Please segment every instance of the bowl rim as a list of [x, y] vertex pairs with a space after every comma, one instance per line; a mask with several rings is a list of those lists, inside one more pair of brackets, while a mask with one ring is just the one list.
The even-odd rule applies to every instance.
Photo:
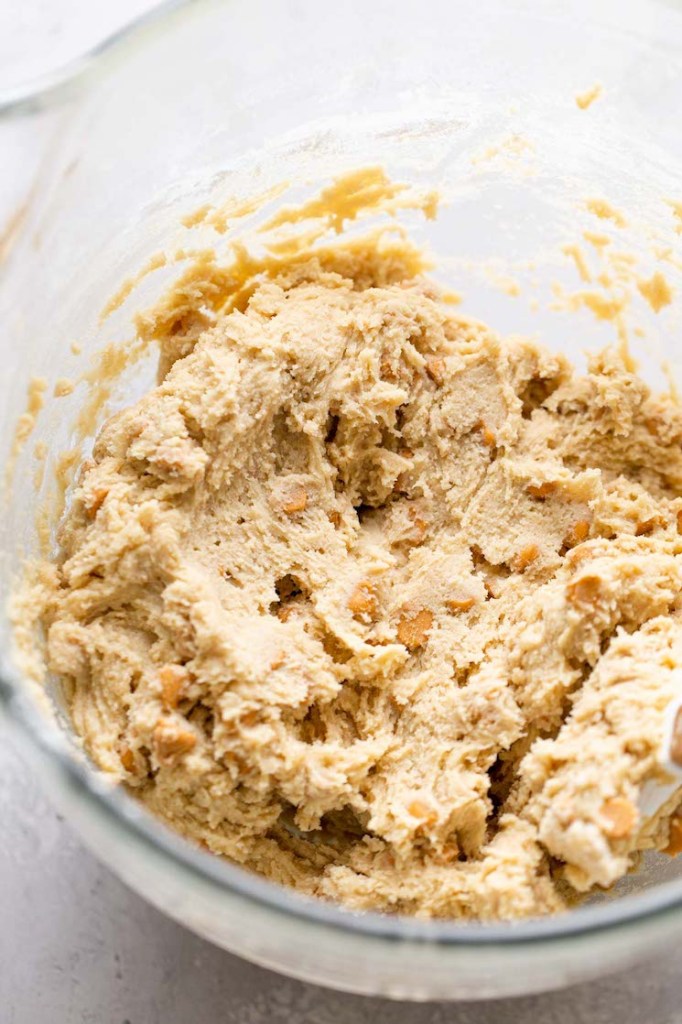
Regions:
[[173, 22], [175, 14], [183, 15], [189, 8], [207, 6], [212, 0], [158, 0], [153, 7], [136, 15], [77, 55], [69, 59], [64, 63], [41, 74], [0, 89], [0, 123], [5, 120], [58, 106], [87, 87], [91, 77], [106, 73], [108, 64], [122, 57], [134, 46], [144, 42], [148, 35], [156, 33]]

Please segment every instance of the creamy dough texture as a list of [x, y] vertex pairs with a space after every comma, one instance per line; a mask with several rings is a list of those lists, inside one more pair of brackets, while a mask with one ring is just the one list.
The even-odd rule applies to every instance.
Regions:
[[[608, 887], [629, 870], [642, 849], [675, 843], [677, 792], [661, 764], [666, 709], [682, 695], [682, 498], [682, 413], [670, 398], [653, 396], [621, 355], [608, 351], [592, 359], [587, 374], [577, 375], [566, 360], [523, 340], [505, 339], [456, 311], [398, 243], [389, 251], [371, 240], [277, 263], [209, 317], [187, 284], [145, 323], [161, 344], [159, 386], [105, 424], [81, 473], [61, 529], [59, 559], [43, 568], [30, 593], [47, 635], [47, 666], [64, 684], [73, 723], [92, 759], [174, 828], [211, 850], [285, 885], [357, 908], [456, 918], [508, 918], [558, 911], [597, 886]], [[667, 803], [647, 809], [646, 795], [667, 784]]]

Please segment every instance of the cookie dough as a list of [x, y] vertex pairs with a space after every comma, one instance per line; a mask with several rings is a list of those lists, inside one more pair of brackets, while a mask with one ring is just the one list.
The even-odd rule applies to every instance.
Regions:
[[186, 286], [151, 322], [162, 347], [159, 386], [105, 424], [81, 473], [60, 532], [60, 557], [34, 581], [31, 598], [45, 628], [47, 667], [62, 681], [73, 724], [91, 758], [175, 829], [210, 850], [287, 886], [355, 908], [454, 918], [510, 918], [558, 911], [594, 888], [611, 886], [633, 866], [640, 850], [670, 844], [681, 782], [662, 745], [670, 711], [682, 697], [682, 412], [670, 397], [654, 397], [621, 355], [606, 350], [578, 375], [564, 357], [464, 318], [431, 281], [369, 244], [283, 261], [209, 316]]

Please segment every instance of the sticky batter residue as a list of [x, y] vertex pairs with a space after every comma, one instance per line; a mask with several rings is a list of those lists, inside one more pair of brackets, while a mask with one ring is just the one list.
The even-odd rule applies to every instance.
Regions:
[[599, 83], [595, 83], [590, 87], [579, 93], [575, 97], [576, 105], [582, 110], [586, 110], [603, 95], [603, 86]]

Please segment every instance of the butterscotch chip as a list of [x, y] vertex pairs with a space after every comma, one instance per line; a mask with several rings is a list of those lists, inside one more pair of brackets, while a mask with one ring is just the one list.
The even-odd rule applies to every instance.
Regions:
[[[399, 450], [398, 454], [402, 457], [408, 459], [413, 458], [414, 454], [413, 450], [408, 447], [404, 447]], [[682, 509], [681, 512], [682, 515]]]
[[571, 568], [575, 568], [581, 563], [587, 560], [594, 554], [589, 545], [582, 544], [568, 551], [566, 561], [567, 566]]
[[677, 530], [679, 534], [682, 534], [682, 509], [679, 509], [677, 513]]
[[169, 709], [175, 709], [181, 698], [183, 690], [190, 676], [184, 667], [173, 664], [163, 665], [159, 671], [158, 675], [161, 686], [161, 694], [163, 702]]
[[396, 353], [384, 352], [379, 362], [379, 375], [383, 380], [394, 381], [399, 381], [403, 383], [414, 383], [419, 373], [416, 367], [406, 365], [400, 353]]
[[609, 798], [602, 806], [601, 815], [606, 821], [605, 830], [610, 837], [616, 839], [623, 838], [632, 832], [638, 819], [638, 813], [634, 804], [626, 798], [622, 797]]
[[126, 746], [121, 749], [120, 754], [120, 760], [124, 769], [131, 774], [135, 772], [136, 768], [135, 756], [131, 748]]
[[570, 581], [567, 586], [567, 597], [570, 602], [574, 603], [591, 604], [595, 603], [601, 593], [602, 579], [596, 575], [585, 575]]
[[545, 500], [556, 491], [557, 487], [556, 483], [550, 481], [546, 481], [538, 485], [529, 484], [526, 489], [529, 496], [539, 500]]
[[392, 381], [396, 379], [400, 374], [400, 363], [399, 361], [395, 364], [389, 355], [383, 354], [380, 360], [380, 376], [384, 379]]
[[566, 535], [564, 539], [564, 545], [569, 549], [575, 547], [579, 544], [583, 543], [588, 537], [590, 532], [590, 521], [583, 519], [575, 523]]
[[428, 527], [426, 520], [419, 516], [417, 508], [413, 506], [408, 508], [408, 516], [412, 521], [413, 525], [409, 535], [405, 539], [406, 543], [411, 546], [416, 546], [422, 543], [426, 535]]
[[341, 514], [336, 510], [332, 510], [327, 513], [327, 517], [329, 521], [333, 525], [337, 528], [341, 525]]
[[473, 607], [475, 603], [475, 598], [468, 596], [464, 597], [458, 597], [447, 599], [445, 602], [446, 607], [453, 612], [461, 612], [466, 611]]
[[512, 566], [515, 571], [519, 572], [523, 572], [539, 557], [539, 547], [535, 544], [529, 544], [522, 549], [512, 561]]
[[422, 542], [425, 536], [427, 529], [427, 525], [426, 521], [418, 517], [416, 517], [413, 522], [413, 540], [416, 545]]
[[682, 767], [682, 707], [677, 712], [675, 717], [670, 744], [669, 753], [670, 760], [677, 765]]
[[478, 428], [480, 430], [483, 442], [488, 448], [494, 448], [496, 444], [496, 437], [492, 430], [489, 429], [483, 421], [479, 421]]
[[421, 820], [426, 823], [434, 823], [437, 819], [437, 813], [433, 807], [423, 800], [419, 799], [414, 799], [409, 804], [407, 808], [409, 814], [413, 817]]
[[400, 619], [397, 629], [398, 640], [411, 652], [423, 647], [427, 642], [429, 632], [433, 625], [433, 613], [427, 609], [423, 609], [413, 615], [406, 615]]
[[400, 473], [394, 482], [392, 490], [394, 494], [406, 494], [409, 490], [410, 482], [408, 474], [404, 473]]
[[307, 505], [308, 497], [306, 489], [302, 485], [297, 484], [290, 489], [282, 504], [282, 510], [287, 514], [293, 514], [301, 512], [305, 510]]
[[445, 380], [446, 369], [444, 360], [440, 357], [430, 357], [426, 359], [425, 368], [427, 374], [436, 385], [442, 386]]
[[150, 505], [140, 507], [138, 514], [138, 522], [141, 527], [146, 530], [151, 530], [154, 526], [156, 515], [154, 507]]
[[366, 620], [376, 618], [378, 614], [378, 603], [376, 593], [376, 585], [370, 581], [363, 581], [357, 584], [348, 601], [348, 607], [354, 617]]
[[670, 826], [667, 845], [662, 850], [670, 856], [676, 856], [682, 852], [682, 817], [676, 815], [670, 822]]
[[85, 511], [89, 518], [94, 519], [109, 493], [109, 488], [99, 487], [94, 490], [89, 494], [84, 503]]
[[196, 746], [197, 738], [194, 732], [183, 728], [170, 721], [161, 721], [156, 725], [153, 735], [154, 750], [159, 761], [163, 763], [169, 763], [190, 752]]
[[635, 529], [635, 536], [645, 536], [651, 534], [657, 527], [661, 525], [661, 521], [656, 515], [641, 522], [638, 522]]

